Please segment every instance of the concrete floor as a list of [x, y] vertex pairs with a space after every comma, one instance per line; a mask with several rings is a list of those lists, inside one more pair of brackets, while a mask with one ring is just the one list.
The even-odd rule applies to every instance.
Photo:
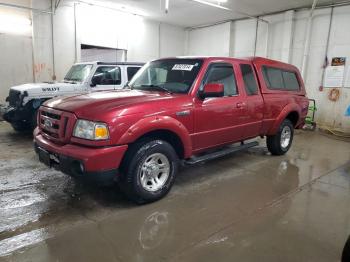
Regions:
[[179, 175], [171, 192], [164, 200], [144, 206], [136, 206], [126, 200], [116, 188], [97, 188], [81, 184], [55, 170], [51, 170], [39, 163], [32, 149], [31, 135], [18, 135], [3, 121], [0, 125], [0, 261], [191, 261], [328, 261], [339, 261], [342, 248], [350, 231], [350, 144], [329, 138], [317, 133], [298, 131], [291, 149], [287, 155], [280, 157], [270, 157], [263, 145], [244, 153], [239, 153], [195, 167], [184, 168]]

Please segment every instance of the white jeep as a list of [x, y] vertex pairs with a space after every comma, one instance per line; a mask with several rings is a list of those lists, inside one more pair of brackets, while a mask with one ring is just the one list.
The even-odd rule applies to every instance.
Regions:
[[33, 83], [16, 86], [10, 88], [9, 95], [6, 99], [8, 104], [3, 113], [3, 119], [10, 123], [16, 131], [23, 131], [35, 128], [36, 124], [36, 116], [37, 110], [43, 102], [54, 97], [61, 96], [66, 96], [96, 91], [119, 89], [123, 88], [127, 83], [143, 65], [143, 63], [129, 63], [125, 62], [115, 63], [92, 62], [90, 63], [80, 63], [74, 64], [68, 72], [63, 81], [57, 82]]

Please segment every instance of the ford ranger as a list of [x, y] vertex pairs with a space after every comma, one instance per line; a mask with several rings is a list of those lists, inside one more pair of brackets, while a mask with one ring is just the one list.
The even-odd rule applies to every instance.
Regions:
[[90, 91], [111, 90], [123, 88], [126, 84], [142, 66], [144, 64], [138, 63], [125, 63], [121, 62], [117, 63], [89, 62], [91, 63], [78, 63], [73, 65], [62, 82], [38, 83], [33, 83], [16, 86], [10, 88], [9, 95], [6, 100], [8, 104], [3, 113], [3, 118], [12, 125], [13, 128], [17, 131], [33, 130], [36, 126], [36, 119], [37, 110], [43, 102], [54, 97], [82, 93]]
[[167, 194], [172, 186], [178, 170], [179, 163], [194, 164], [212, 159], [257, 145], [257, 141], [249, 142], [245, 141], [259, 136], [267, 138], [267, 146], [272, 155], [284, 155], [292, 145], [294, 129], [302, 127], [308, 108], [308, 100], [305, 95], [304, 84], [298, 69], [294, 66], [276, 61], [257, 57], [241, 59], [218, 57], [177, 57], [157, 60], [147, 63], [123, 90], [90, 93], [76, 96], [56, 98], [45, 102], [40, 108], [38, 116], [38, 126], [34, 132], [34, 145], [40, 160], [50, 167], [55, 166], [64, 173], [89, 179], [105, 181], [116, 181], [129, 198], [139, 203], [144, 203], [158, 200]]

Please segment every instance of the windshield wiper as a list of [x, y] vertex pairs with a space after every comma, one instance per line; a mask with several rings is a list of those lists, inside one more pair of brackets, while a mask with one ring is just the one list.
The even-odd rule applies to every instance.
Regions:
[[153, 88], [164, 91], [170, 94], [174, 93], [173, 92], [166, 88], [165, 87], [151, 84], [152, 85], [141, 85], [141, 87], [146, 87]]

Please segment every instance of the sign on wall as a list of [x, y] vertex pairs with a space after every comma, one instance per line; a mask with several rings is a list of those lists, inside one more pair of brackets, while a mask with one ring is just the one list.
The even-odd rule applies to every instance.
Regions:
[[346, 57], [333, 57], [332, 60], [331, 66], [345, 66], [346, 61]]
[[346, 88], [350, 88], [350, 66], [348, 66], [345, 79], [344, 86]]
[[330, 66], [326, 68], [324, 80], [324, 87], [333, 88], [338, 88], [343, 86], [345, 66]]

